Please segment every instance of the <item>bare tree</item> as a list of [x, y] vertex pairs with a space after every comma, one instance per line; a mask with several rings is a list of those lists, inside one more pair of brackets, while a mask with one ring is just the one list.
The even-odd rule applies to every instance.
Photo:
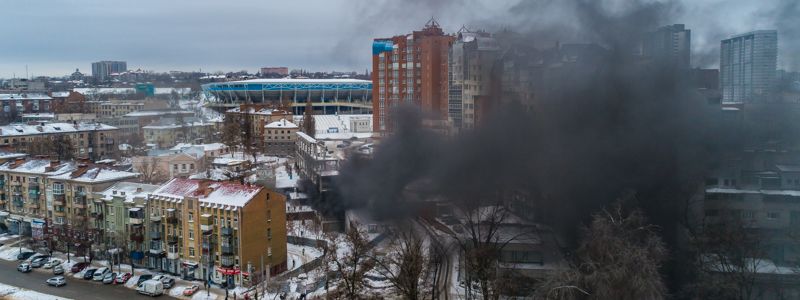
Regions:
[[140, 173], [140, 180], [145, 183], [152, 184], [156, 184], [164, 182], [168, 176], [160, 166], [163, 159], [159, 157], [150, 156], [146, 157], [142, 157], [139, 163], [135, 170]]
[[375, 253], [373, 260], [376, 266], [376, 270], [388, 279], [397, 293], [405, 299], [414, 300], [421, 299], [424, 294], [424, 288], [426, 285], [424, 279], [431, 263], [425, 252], [425, 246], [424, 239], [410, 226], [393, 232], [392, 237], [385, 253]]
[[314, 114], [312, 103], [309, 98], [306, 102], [304, 114], [303, 115], [301, 127], [303, 132], [312, 137], [315, 137], [315, 131], [316, 133], [315, 124], [315, 120], [313, 116]]
[[617, 203], [610, 209], [595, 214], [589, 228], [585, 229], [585, 235], [578, 248], [572, 268], [557, 273], [537, 286], [537, 294], [544, 299], [662, 299], [666, 296], [667, 290], [659, 270], [666, 256], [666, 249], [654, 226], [648, 225], [642, 212], [638, 208], [626, 213], [621, 204]]
[[323, 267], [328, 274], [334, 274], [333, 278], [329, 282], [337, 283], [337, 289], [333, 291], [331, 295], [345, 299], [365, 299], [364, 292], [368, 285], [366, 281], [366, 273], [373, 268], [374, 262], [371, 258], [371, 248], [366, 233], [358, 229], [357, 226], [352, 226], [345, 234], [337, 239], [335, 235], [327, 235], [327, 243], [321, 243], [323, 254]]
[[222, 139], [222, 143], [229, 147], [231, 154], [232, 158], [236, 148], [240, 143], [242, 134], [242, 130], [240, 122], [240, 118], [239, 114], [235, 113], [230, 113], [225, 115]]
[[696, 263], [699, 271], [697, 284], [689, 288], [702, 298], [752, 299], [754, 288], [759, 270], [766, 262], [761, 258], [766, 257], [766, 250], [759, 232], [752, 230], [748, 222], [737, 216], [721, 216], [718, 221], [703, 226], [702, 230], [692, 241], [696, 256]]

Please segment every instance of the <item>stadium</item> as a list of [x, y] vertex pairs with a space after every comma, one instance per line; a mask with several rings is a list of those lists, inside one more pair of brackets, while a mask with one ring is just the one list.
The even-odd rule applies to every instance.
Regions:
[[302, 114], [309, 98], [315, 111], [319, 114], [370, 114], [372, 110], [372, 81], [353, 79], [285, 79], [257, 79], [211, 83], [202, 85], [202, 89], [209, 102], [207, 106], [221, 110], [237, 106], [241, 104], [252, 104], [264, 103], [291, 107], [292, 112], [296, 115]]

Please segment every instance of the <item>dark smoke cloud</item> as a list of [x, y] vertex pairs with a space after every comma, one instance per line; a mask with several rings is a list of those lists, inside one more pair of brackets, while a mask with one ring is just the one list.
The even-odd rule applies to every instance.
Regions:
[[[461, 205], [479, 202], [492, 205], [505, 192], [517, 190], [529, 195], [535, 211], [534, 219], [556, 226], [573, 239], [578, 228], [591, 214], [629, 191], [635, 192], [639, 203], [651, 220], [662, 227], [668, 243], [675, 240], [674, 227], [680, 218], [681, 206], [702, 180], [704, 170], [716, 161], [723, 151], [736, 149], [741, 143], [727, 125], [718, 121], [719, 107], [709, 106], [706, 99], [691, 89], [685, 73], [670, 66], [643, 63], [632, 56], [632, 48], [642, 34], [667, 22], [667, 18], [681, 7], [673, 2], [634, 1], [619, 7], [609, 7], [598, 1], [571, 0], [567, 1], [524, 1], [513, 7], [512, 17], [529, 21], [518, 42], [539, 50], [553, 46], [552, 41], [564, 40], [599, 43], [604, 47], [578, 66], [552, 70], [554, 79], [547, 88], [546, 97], [538, 98], [529, 112], [513, 99], [493, 99], [496, 109], [480, 128], [452, 139], [437, 136], [419, 126], [420, 117], [406, 111], [397, 114], [400, 130], [379, 145], [372, 160], [356, 160], [343, 168], [338, 183], [346, 207], [368, 206], [383, 219], [414, 216], [414, 208], [408, 206], [408, 189], [415, 188], [423, 191], [427, 197], [440, 197]], [[556, 10], [561, 19], [553, 19]]]

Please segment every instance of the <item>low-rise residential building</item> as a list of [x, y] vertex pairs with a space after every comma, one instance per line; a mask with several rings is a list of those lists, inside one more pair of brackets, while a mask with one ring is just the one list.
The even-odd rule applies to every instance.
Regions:
[[217, 157], [230, 154], [230, 150], [228, 146], [222, 143], [196, 144], [184, 143], [180, 143], [168, 150], [172, 153], [184, 153], [191, 154], [197, 157]]
[[142, 210], [146, 208], [148, 195], [157, 189], [157, 185], [129, 182], [119, 182], [98, 193], [98, 199], [102, 200], [102, 211], [98, 211], [95, 216], [102, 222], [104, 222], [105, 230], [105, 240], [102, 242], [107, 245], [109, 249], [118, 249], [123, 246], [128, 252], [127, 254], [136, 265], [143, 265], [144, 252], [148, 251], [141, 242], [137, 243], [130, 239], [132, 231], [130, 230], [132, 226], [128, 213], [130, 210]]
[[[96, 255], [101, 253], [108, 248], [105, 242], [107, 229], [104, 219], [106, 209], [104, 201], [98, 193], [103, 191], [118, 182], [125, 180], [134, 180], [140, 174], [122, 171], [81, 163], [72, 171], [49, 177], [50, 189], [49, 193], [52, 193], [53, 205], [52, 227], [62, 230], [67, 229], [86, 233], [84, 241], [89, 242], [90, 248]], [[62, 238], [60, 242], [67, 242]], [[57, 232], [54, 236], [60, 236]]]
[[0, 94], [0, 105], [2, 105], [2, 110], [0, 110], [0, 116], [7, 117], [11, 117], [20, 114], [27, 113], [50, 112], [50, 104], [53, 99], [48, 95], [41, 93], [14, 93], [10, 94]]
[[197, 157], [186, 153], [179, 153], [177, 154], [165, 154], [154, 156], [140, 156], [132, 158], [132, 166], [135, 171], [142, 174], [141, 179], [146, 182], [157, 183], [162, 183], [172, 178], [185, 178], [203, 169], [205, 160], [201, 157]]
[[227, 110], [225, 114], [226, 118], [237, 117], [244, 124], [249, 124], [253, 133], [255, 134], [256, 140], [264, 142], [265, 138], [265, 126], [268, 124], [279, 121], [282, 119], [292, 119], [292, 113], [289, 111], [280, 109], [276, 109], [268, 105], [262, 104], [242, 104], [238, 107]]
[[251, 274], [269, 271], [272, 276], [287, 270], [286, 255], [285, 199], [283, 195], [262, 187], [235, 183], [185, 179], [173, 179], [153, 192], [148, 199], [148, 208], [143, 214], [131, 212], [131, 224], [136, 217], [141, 222], [147, 217], [147, 237], [150, 247], [148, 253], [148, 266], [192, 278], [207, 278], [209, 273], [214, 281], [238, 285], [244, 283]]
[[297, 125], [284, 119], [267, 124], [264, 129], [265, 149], [267, 155], [282, 156], [288, 156], [293, 154], [297, 136], [296, 133], [299, 128]]
[[311, 181], [323, 197], [333, 187], [332, 182], [334, 177], [338, 175], [341, 162], [345, 160], [352, 155], [371, 155], [373, 149], [373, 145], [368, 139], [364, 140], [318, 140], [302, 132], [298, 131], [295, 147], [295, 156], [296, 162], [301, 178]]
[[[45, 191], [49, 185], [49, 177], [70, 172], [75, 169], [75, 163], [54, 161], [42, 158], [28, 159], [18, 158], [0, 165], [0, 211], [6, 212], [5, 222], [10, 233], [25, 236], [30, 236], [41, 239], [43, 235], [40, 228], [45, 224], [47, 219], [51, 219], [55, 216], [66, 212], [54, 210], [52, 205], [45, 196]], [[32, 232], [33, 228], [37, 228], [37, 232]]]
[[116, 127], [98, 123], [39, 123], [34, 125], [22, 124], [13, 124], [0, 126], [0, 148], [21, 152], [28, 152], [34, 147], [48, 144], [59, 138], [63, 138], [71, 143], [74, 157], [88, 157], [97, 160], [115, 155], [117, 148], [116, 139], [118, 131]]
[[170, 148], [174, 146], [179, 142], [201, 142], [209, 137], [213, 132], [213, 124], [195, 119], [187, 119], [183, 121], [171, 118], [161, 118], [158, 122], [142, 127], [145, 142], [159, 148]]

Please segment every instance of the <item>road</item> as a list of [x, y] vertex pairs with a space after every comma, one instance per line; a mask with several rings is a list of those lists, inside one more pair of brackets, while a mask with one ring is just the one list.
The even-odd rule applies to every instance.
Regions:
[[[65, 277], [67, 280], [67, 285], [60, 287], [51, 287], [44, 282], [53, 275], [51, 270], [41, 269], [34, 269], [34, 271], [27, 273], [21, 273], [16, 270], [18, 263], [10, 261], [0, 260], [0, 282], [14, 286], [56, 296], [74, 299], [83, 299], [92, 300], [125, 299], [129, 297], [147, 299], [153, 299], [150, 297], [138, 294], [135, 290], [115, 285], [104, 285], [101, 283], [75, 278], [69, 272]], [[159, 297], [161, 299], [177, 299], [166, 295]]]

